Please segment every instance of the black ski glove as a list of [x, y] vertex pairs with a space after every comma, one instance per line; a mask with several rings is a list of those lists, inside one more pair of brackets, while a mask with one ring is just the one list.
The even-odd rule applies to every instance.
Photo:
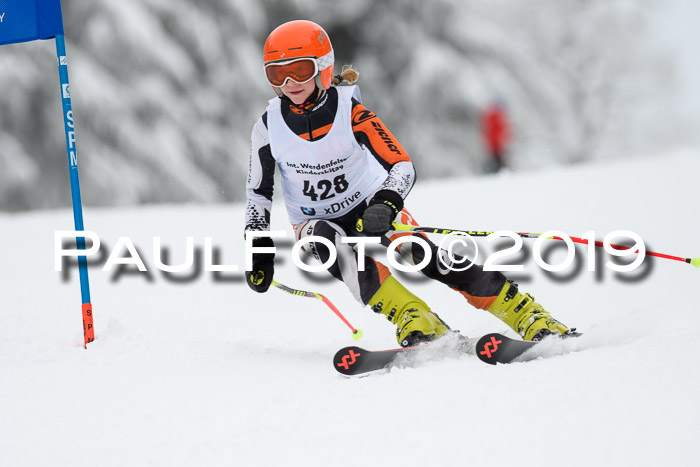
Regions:
[[[265, 293], [269, 288], [273, 279], [274, 271], [274, 253], [253, 253], [252, 258], [252, 270], [245, 273], [248, 286], [253, 290], [259, 293]], [[274, 243], [271, 237], [258, 237], [252, 240], [253, 247], [274, 247]]]
[[398, 214], [403, 208], [403, 200], [399, 194], [391, 190], [380, 190], [374, 196], [367, 207], [361, 215], [356, 226], [357, 230], [368, 235], [381, 236], [392, 230], [392, 223]]

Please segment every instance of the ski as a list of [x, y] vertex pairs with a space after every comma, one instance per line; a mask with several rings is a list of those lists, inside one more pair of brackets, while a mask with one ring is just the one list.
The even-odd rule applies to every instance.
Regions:
[[545, 337], [542, 341], [535, 342], [512, 339], [498, 333], [488, 334], [480, 338], [476, 345], [475, 352], [479, 359], [486, 363], [494, 365], [498, 363], [524, 362], [538, 359], [558, 356], [584, 349], [586, 345], [577, 338], [582, 334], [572, 331], [571, 333], [560, 337], [555, 335]]
[[483, 362], [494, 365], [498, 363], [510, 363], [522, 355], [531, 348], [537, 345], [537, 342], [517, 340], [509, 338], [499, 333], [490, 333], [480, 338], [476, 346], [476, 355]]
[[343, 375], [361, 375], [380, 370], [396, 367], [402, 368], [416, 366], [424, 362], [446, 358], [455, 357], [474, 352], [474, 344], [477, 339], [461, 336], [456, 339], [447, 339], [411, 347], [374, 351], [367, 350], [356, 346], [351, 346], [340, 349], [335, 355], [333, 359], [334, 368]]
[[447, 339], [412, 347], [372, 351], [355, 346], [351, 346], [340, 349], [333, 358], [334, 368], [343, 375], [361, 375], [380, 370], [396, 367], [400, 368], [417, 366], [424, 362], [438, 360], [444, 358], [454, 358], [466, 354], [475, 354], [482, 361], [491, 365], [511, 363], [517, 361], [521, 362], [559, 355], [577, 350], [577, 346], [563, 344], [570, 339], [546, 339], [541, 342], [535, 342], [512, 339], [499, 333], [491, 333], [478, 338], [468, 338], [461, 336], [456, 339]]

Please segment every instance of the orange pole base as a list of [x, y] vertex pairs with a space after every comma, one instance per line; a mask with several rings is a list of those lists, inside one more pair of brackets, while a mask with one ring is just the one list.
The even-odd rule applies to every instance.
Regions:
[[94, 331], [92, 311], [92, 305], [89, 303], [83, 303], [82, 306], [83, 323], [84, 331], [84, 347], [87, 348], [87, 344], [94, 341]]

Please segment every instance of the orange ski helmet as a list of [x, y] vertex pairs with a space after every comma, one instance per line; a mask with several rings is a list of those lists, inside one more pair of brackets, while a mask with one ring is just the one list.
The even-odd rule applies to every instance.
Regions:
[[[267, 72], [268, 65], [275, 62], [286, 63], [296, 58], [309, 58], [315, 61], [317, 72], [315, 79], [317, 87], [328, 90], [332, 82], [334, 61], [334, 54], [330, 39], [324, 29], [316, 23], [305, 20], [296, 20], [282, 24], [272, 31], [265, 42], [263, 53], [264, 64]], [[279, 87], [272, 85], [276, 92], [280, 94]]]

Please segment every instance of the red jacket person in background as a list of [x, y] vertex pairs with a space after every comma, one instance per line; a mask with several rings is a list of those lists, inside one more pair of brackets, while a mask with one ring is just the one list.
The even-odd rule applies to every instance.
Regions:
[[482, 116], [482, 132], [484, 143], [490, 157], [490, 161], [488, 167], [488, 172], [498, 172], [505, 164], [506, 149], [510, 139], [510, 130], [506, 114], [503, 106], [499, 101], [487, 107]]

